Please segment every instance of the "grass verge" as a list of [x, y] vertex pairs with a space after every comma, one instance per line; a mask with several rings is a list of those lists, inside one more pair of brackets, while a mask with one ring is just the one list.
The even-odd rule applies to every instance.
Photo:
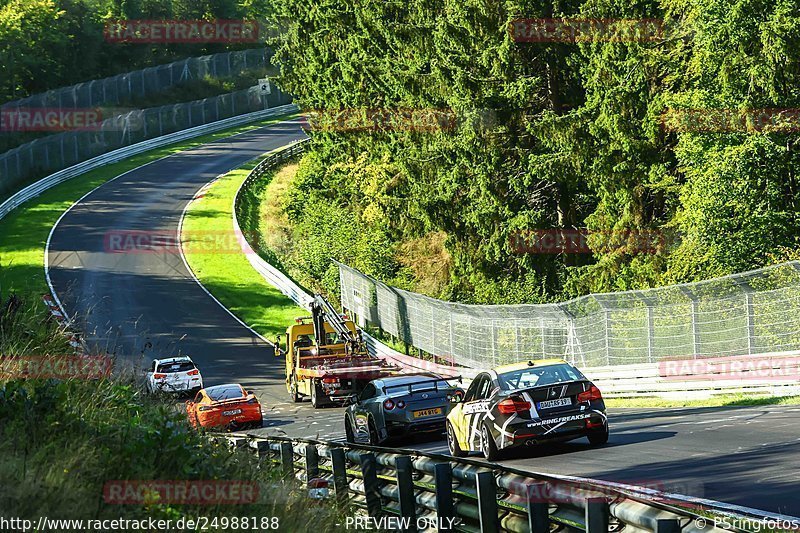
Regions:
[[308, 313], [297, 305], [269, 284], [255, 271], [245, 255], [234, 250], [208, 250], [201, 242], [205, 235], [232, 234], [233, 199], [238, 189], [256, 163], [254, 161], [221, 177], [208, 188], [204, 196], [191, 204], [184, 219], [182, 239], [186, 259], [191, 269], [206, 289], [239, 318], [268, 339], [273, 339], [298, 317]]
[[123, 161], [94, 170], [57, 186], [18, 208], [0, 221], [0, 292], [37, 295], [48, 292], [43, 272], [45, 242], [51, 229], [61, 214], [82, 196], [102, 184], [117, 176], [154, 160], [199, 146], [206, 143], [287, 119], [294, 115], [283, 115], [262, 122], [226, 130], [144, 153]]
[[605, 399], [606, 406], [612, 408], [667, 408], [720, 407], [782, 405], [800, 405], [800, 396], [786, 396], [782, 397], [770, 396], [760, 396], [741, 394], [721, 394], [706, 399], [688, 400], [678, 400], [658, 398], [609, 398]]
[[[62, 531], [108, 531], [116, 529], [195, 531], [195, 526], [177, 527], [175, 520], [209, 517], [206, 531], [230, 531], [235, 529], [334, 532], [343, 519], [333, 505], [312, 502], [299, 484], [281, 482], [282, 472], [271, 463], [259, 461], [252, 452], [231, 450], [228, 446], [190, 427], [181, 409], [175, 409], [174, 402], [143, 393], [133, 374], [114, 371], [114, 377], [90, 380], [67, 376], [73, 367], [65, 357], [63, 364], [44, 367], [11, 364], [16, 359], [62, 354], [63, 337], [44, 307], [23, 302], [0, 311], [0, 364], [0, 502], [5, 517], [36, 522], [41, 515], [53, 520], [84, 520], [83, 526], [63, 523], [45, 528]], [[172, 525], [114, 526], [90, 521], [113, 520], [173, 520]], [[37, 368], [48, 373], [58, 368], [58, 378], [38, 379], [30, 373], [22, 380], [18, 372]], [[249, 527], [241, 524], [245, 516], [251, 521]]]

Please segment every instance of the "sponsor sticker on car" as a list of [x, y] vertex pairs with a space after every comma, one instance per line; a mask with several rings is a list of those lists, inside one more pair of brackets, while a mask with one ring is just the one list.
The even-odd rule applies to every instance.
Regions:
[[542, 401], [537, 403], [537, 409], [546, 409], [571, 405], [571, 398], [561, 398], [559, 399]]
[[439, 415], [443, 413], [443, 408], [432, 408], [428, 409], [413, 411], [413, 416], [416, 418], [420, 418], [430, 416]]
[[223, 411], [223, 416], [232, 416], [237, 415], [242, 413], [242, 410], [240, 409], [235, 409], [233, 410]]

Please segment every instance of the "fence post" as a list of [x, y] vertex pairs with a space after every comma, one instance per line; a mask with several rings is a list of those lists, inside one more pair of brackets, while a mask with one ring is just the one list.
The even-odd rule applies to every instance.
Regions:
[[294, 475], [294, 454], [292, 444], [291, 442], [281, 442], [280, 447], [280, 453], [283, 472], [285, 479], [291, 479]]
[[370, 453], [366, 453], [359, 456], [359, 460], [363, 478], [364, 487], [368, 517], [379, 518], [382, 513], [382, 505], [377, 476], [377, 462], [374, 454]]
[[319, 476], [319, 468], [318, 466], [319, 462], [318, 451], [315, 444], [307, 444], [305, 450], [305, 460], [306, 480], [307, 482]]
[[586, 499], [585, 517], [586, 533], [608, 533], [609, 515], [608, 500], [604, 497], [591, 497]]
[[411, 458], [407, 456], [398, 456], [395, 461], [396, 477], [398, 489], [400, 512], [401, 517], [408, 520], [409, 527], [404, 530], [408, 531], [415, 531], [416, 515], [416, 503], [414, 491], [413, 474], [413, 467]]
[[547, 533], [550, 531], [549, 506], [544, 497], [547, 492], [547, 484], [543, 482], [535, 482], [526, 486], [526, 495], [528, 515], [529, 530], [533, 533]]
[[452, 518], [454, 514], [453, 503], [452, 470], [450, 463], [437, 463], [434, 467], [435, 495], [436, 508], [438, 520], [438, 530], [441, 532], [449, 530], [448, 526], [447, 518]]
[[345, 451], [341, 448], [332, 448], [330, 452], [332, 464], [334, 488], [336, 499], [339, 506], [345, 506], [347, 502], [348, 492], [349, 487], [347, 477]]
[[475, 476], [479, 509], [480, 526], [481, 532], [490, 533], [499, 531], [500, 527], [498, 512], [496, 482], [493, 472], [478, 472]]

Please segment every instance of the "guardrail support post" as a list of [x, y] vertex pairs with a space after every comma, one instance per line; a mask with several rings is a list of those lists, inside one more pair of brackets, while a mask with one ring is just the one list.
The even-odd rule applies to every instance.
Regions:
[[549, 505], [544, 497], [547, 493], [547, 484], [542, 482], [535, 482], [526, 486], [526, 495], [528, 515], [529, 530], [533, 533], [546, 533], [550, 532]]
[[334, 488], [337, 503], [340, 507], [344, 507], [347, 503], [348, 493], [349, 488], [346, 471], [346, 464], [345, 451], [341, 448], [331, 448], [330, 453], [332, 464]]
[[405, 531], [415, 531], [416, 515], [416, 503], [414, 491], [413, 474], [413, 466], [411, 458], [407, 456], [398, 456], [395, 461], [396, 477], [398, 489], [400, 512], [402, 518], [407, 518], [410, 526]]
[[271, 453], [269, 441], [265, 440], [250, 440], [250, 445], [256, 455], [260, 459], [265, 458], [269, 458]]
[[585, 517], [586, 533], [608, 533], [609, 515], [609, 508], [607, 499], [603, 497], [591, 497], [586, 499]]
[[680, 533], [681, 529], [680, 522], [678, 519], [665, 519], [657, 519], [656, 522], [655, 533]]
[[305, 459], [306, 481], [319, 477], [319, 460], [318, 451], [315, 445], [307, 444], [305, 450]]
[[294, 452], [291, 442], [281, 442], [280, 447], [280, 453], [283, 472], [285, 480], [291, 479], [294, 475]]
[[363, 478], [368, 517], [379, 518], [382, 513], [382, 505], [377, 474], [377, 462], [374, 454], [370, 453], [366, 453], [359, 456], [359, 460]]
[[435, 495], [436, 508], [438, 520], [438, 529], [440, 532], [449, 531], [449, 523], [447, 519], [454, 516], [452, 477], [452, 469], [450, 463], [436, 463], [434, 467]]
[[479, 509], [480, 526], [481, 532], [490, 533], [499, 531], [500, 527], [498, 513], [496, 481], [493, 472], [478, 472], [475, 476]]

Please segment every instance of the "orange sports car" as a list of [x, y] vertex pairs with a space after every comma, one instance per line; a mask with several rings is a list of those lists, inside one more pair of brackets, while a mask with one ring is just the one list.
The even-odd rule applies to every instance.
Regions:
[[261, 427], [263, 418], [259, 401], [254, 394], [248, 392], [240, 384], [224, 384], [201, 389], [197, 394], [193, 401], [186, 401], [186, 408], [190, 423], [195, 427], [212, 428], [225, 428], [229, 430], [236, 430], [251, 427]]

